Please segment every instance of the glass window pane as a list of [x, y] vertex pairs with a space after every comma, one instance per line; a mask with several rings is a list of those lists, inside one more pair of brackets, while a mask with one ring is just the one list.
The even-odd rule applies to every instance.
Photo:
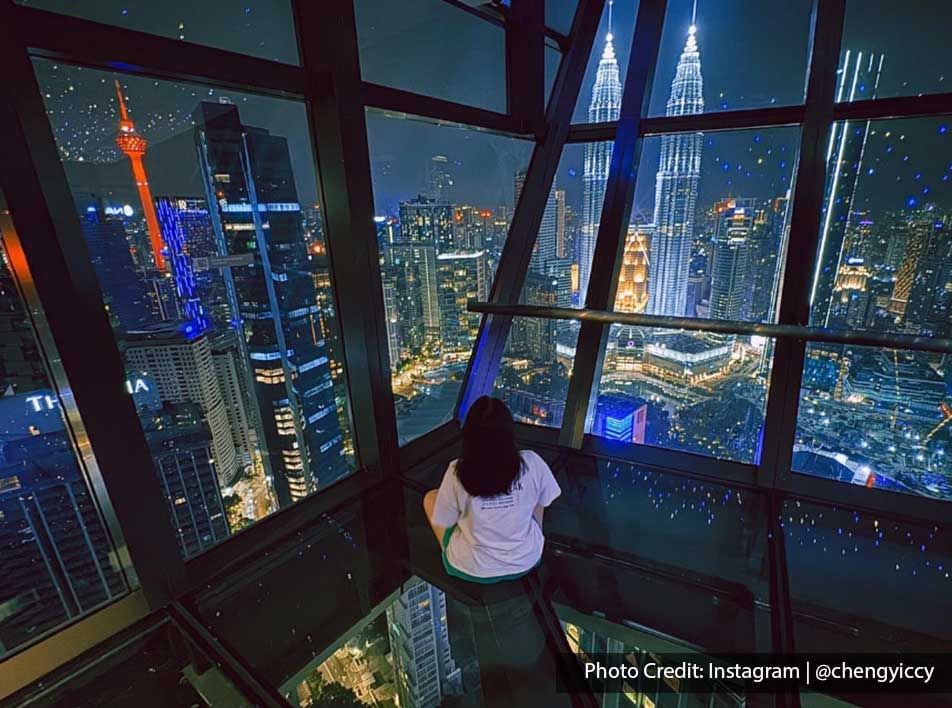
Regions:
[[573, 123], [595, 123], [617, 120], [620, 110], [622, 90], [626, 73], [634, 25], [638, 7], [638, 2], [623, 2], [615, 6], [606, 4], [596, 35], [572, 120]]
[[718, 458], [756, 464], [759, 460], [767, 391], [772, 364], [773, 342], [764, 338], [641, 328], [622, 325], [612, 325], [594, 409], [590, 413], [590, 433], [609, 439], [675, 449]]
[[807, 349], [801, 388], [793, 466], [795, 471], [851, 483], [952, 501], [952, 369], [942, 355], [875, 348], [820, 344], [810, 344]]
[[661, 315], [749, 321], [775, 321], [780, 274], [789, 226], [791, 185], [797, 158], [799, 130], [793, 127], [756, 130], [674, 134], [644, 139], [633, 208], [620, 271], [616, 310]]
[[[840, 59], [841, 81], [846, 83], [837, 100], [848, 101], [899, 96], [912, 96], [950, 91], [952, 63], [948, 51], [947, 28], [952, 19], [952, 6], [946, 3], [925, 3], [899, 4], [885, 0], [848, 0]], [[914, 38], [915, 51], [909, 51], [909, 41]]]
[[395, 589], [392, 600], [377, 608], [316, 656], [289, 681], [280, 687], [280, 692], [302, 706], [401, 706], [444, 705], [464, 700], [463, 695], [474, 696], [479, 694], [479, 665], [468, 608], [454, 601], [438, 587], [414, 576]]
[[[834, 507], [800, 499], [785, 500], [781, 512], [797, 648], [801, 652], [940, 652], [952, 641], [952, 626], [946, 620], [952, 610], [952, 594], [948, 591], [952, 569], [952, 535], [948, 526], [914, 522], [881, 514]], [[877, 592], [863, 591], [875, 587]]]
[[[697, 3], [693, 0], [673, 0], [668, 4], [661, 46], [651, 97], [649, 114], [670, 116], [803, 103], [804, 95], [813, 3], [809, 0], [792, 0], [787, 2], [765, 3], [754, 0], [727, 0], [716, 3]], [[618, 44], [629, 43], [632, 24], [618, 22]]]
[[506, 112], [505, 36], [504, 29], [440, 0], [409, 0], [402, 2], [387, 0], [355, 0], [355, 5], [362, 80], [500, 112]]
[[578, 2], [578, 0], [545, 0], [545, 22], [547, 26], [566, 35], [570, 32]]
[[[0, 443], [0, 658], [57, 627], [109, 603], [128, 591], [127, 584], [85, 473], [72, 444], [59, 395], [48, 378], [30, 318], [22, 302], [6, 251], [0, 248], [0, 387], [5, 392], [0, 400], [2, 439]], [[9, 218], [0, 203], [0, 228], [10, 228]]]
[[528, 163], [533, 146], [531, 142], [445, 125], [438, 125], [370, 110], [367, 117], [389, 345], [400, 443], [407, 442], [451, 419], [480, 320], [479, 315], [465, 311], [467, 300], [487, 300], [513, 211], [513, 185]]
[[[769, 594], [766, 564], [760, 563], [764, 547], [752, 541], [766, 528], [768, 509], [766, 495], [725, 485], [688, 478], [667, 470], [647, 467], [609, 458], [577, 455], [554, 465], [564, 494], [546, 512], [546, 533], [595, 546], [607, 547], [623, 557], [636, 558], [647, 566], [676, 569], [683, 574], [731, 583], [750, 591], [759, 599], [767, 600]], [[690, 631], [690, 639], [702, 644], [701, 625], [685, 626], [684, 617], [678, 617], [680, 629]], [[665, 612], [659, 607], [642, 610], [643, 616]], [[704, 602], [688, 603], [700, 614]]]
[[952, 336], [952, 174], [949, 158], [950, 136], [947, 117], [891, 121], [854, 121], [835, 123], [831, 135], [817, 268], [813, 276], [811, 324], [834, 328], [866, 329], [942, 337]]
[[304, 105], [299, 103], [232, 93], [224, 97], [212, 89], [112, 74], [38, 60], [35, 65], [88, 248], [127, 368], [128, 380], [170, 504], [183, 555], [193, 556], [245, 526], [349, 474], [355, 466], [342, 355]]
[[574, 362], [578, 331], [570, 322], [531, 318], [517, 317], [513, 320], [500, 367], [494, 386], [493, 395], [507, 403], [516, 421], [558, 428], [562, 423], [569, 382]]
[[[525, 304], [578, 308], [584, 305], [583, 283], [587, 281], [603, 201], [613, 142], [565, 145], [553, 186], [544, 206], [542, 219], [530, 261], [529, 269], [521, 294], [521, 302]], [[515, 176], [514, 195], [517, 201], [521, 195], [526, 173], [522, 172]]]
[[80, 3], [73, 0], [16, 0], [21, 4], [78, 17], [97, 22], [186, 41], [291, 64], [300, 64], [290, 0], [270, 0], [264, 3], [245, 0], [216, 0], [213, 8], [206, 4], [176, 0], [159, 3], [122, 0], [100, 0]]

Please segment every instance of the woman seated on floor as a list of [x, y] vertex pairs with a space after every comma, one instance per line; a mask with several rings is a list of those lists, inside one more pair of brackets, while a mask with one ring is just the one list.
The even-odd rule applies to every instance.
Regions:
[[439, 488], [429, 491], [424, 498], [425, 512], [442, 550], [443, 563], [448, 574], [471, 582], [490, 583], [518, 578], [533, 569], [541, 560], [544, 543], [542, 528], [543, 512], [560, 494], [561, 490], [546, 462], [535, 451], [518, 451], [515, 440], [515, 428], [511, 412], [501, 400], [485, 396], [476, 401], [468, 412], [463, 428], [462, 456], [449, 464]]

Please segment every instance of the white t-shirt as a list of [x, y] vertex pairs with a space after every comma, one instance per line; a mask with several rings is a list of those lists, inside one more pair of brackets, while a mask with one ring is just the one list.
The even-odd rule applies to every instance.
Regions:
[[544, 541], [542, 529], [532, 516], [536, 506], [548, 507], [560, 494], [561, 490], [546, 462], [534, 451], [522, 451], [522, 470], [509, 493], [493, 497], [473, 497], [463, 488], [456, 473], [457, 459], [449, 464], [439, 489], [433, 513], [433, 523], [445, 527], [458, 525], [446, 549], [447, 560], [455, 569], [476, 577], [487, 578], [521, 573], [534, 567], [541, 557]]

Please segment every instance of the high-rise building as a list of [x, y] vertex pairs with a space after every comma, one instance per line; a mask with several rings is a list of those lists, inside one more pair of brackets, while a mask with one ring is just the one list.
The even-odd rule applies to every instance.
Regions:
[[732, 320], [747, 320], [750, 301], [750, 263], [753, 244], [753, 233], [758, 217], [762, 218], [760, 207], [756, 199], [728, 199], [715, 206], [718, 215], [715, 230], [710, 270], [711, 276], [710, 315], [711, 319]]
[[516, 171], [514, 178], [514, 205], [518, 205], [524, 186], [527, 172], [524, 168]]
[[[613, 144], [609, 142], [586, 143], [584, 148], [582, 221], [580, 230], [578, 259], [579, 269], [579, 301], [583, 304], [587, 292], [611, 160]], [[613, 36], [610, 27], [598, 67], [588, 112], [588, 121], [592, 123], [616, 121], [620, 114], [622, 89], [618, 65], [613, 46]]]
[[219, 250], [211, 215], [204, 198], [173, 196], [156, 197], [157, 213], [171, 260], [181, 260], [184, 265], [180, 268], [172, 267], [173, 282], [184, 298], [194, 302], [190, 305], [182, 304], [183, 316], [190, 314], [189, 319], [201, 323], [202, 312], [208, 321], [207, 326], [216, 330], [233, 329], [238, 325], [235, 306], [229, 302], [225, 269], [236, 263], [234, 258], [226, 258]]
[[530, 262], [530, 269], [539, 273], [545, 273], [552, 262], [556, 260], [558, 248], [557, 240], [558, 230], [556, 193], [554, 187], [547, 199]]
[[404, 350], [402, 346], [401, 327], [401, 316], [397, 291], [396, 279], [387, 269], [383, 269], [382, 278], [382, 283], [389, 356], [392, 368], [404, 359]]
[[221, 495], [218, 474], [215, 468], [212, 437], [202, 420], [206, 413], [196, 404], [181, 404], [163, 407], [143, 417], [144, 427], [151, 454], [164, 491], [170, 516], [182, 555], [187, 558], [200, 553], [228, 537], [230, 533]]
[[195, 137], [207, 203], [216, 205], [211, 214], [219, 252], [226, 257], [244, 257], [248, 264], [224, 269], [228, 297], [238, 320], [243, 358], [251, 371], [262, 434], [258, 441], [266, 465], [272, 474], [279, 503], [284, 506], [343, 476], [348, 470], [343, 434], [336, 404], [327, 342], [321, 335], [319, 294], [315, 289], [315, 267], [304, 238], [302, 215], [286, 139], [242, 124], [236, 105], [202, 102], [195, 112]]
[[470, 349], [477, 333], [480, 320], [479, 314], [467, 311], [467, 304], [469, 300], [486, 301], [489, 290], [489, 277], [486, 251], [475, 251], [473, 252], [441, 253], [437, 258], [438, 283], [440, 300], [441, 331], [440, 338], [443, 347], [452, 350]]
[[449, 204], [419, 196], [416, 200], [401, 203], [399, 211], [400, 217], [400, 240], [393, 250], [398, 253], [405, 267], [412, 269], [413, 273], [407, 280], [408, 284], [412, 280], [417, 292], [410, 297], [419, 298], [419, 307], [425, 339], [436, 341], [439, 336], [440, 321], [436, 254], [453, 251], [453, 210]]
[[257, 431], [260, 427], [255, 418], [252, 386], [242, 359], [242, 352], [235, 330], [226, 330], [221, 332], [208, 334], [215, 373], [227, 415], [234, 446], [238, 456], [239, 467], [245, 468], [253, 462], [257, 448]]
[[136, 131], [135, 126], [128, 113], [124, 97], [118, 80], [116, 80], [115, 87], [120, 114], [119, 131], [114, 140], [118, 149], [129, 158], [147, 227], [154, 267], [159, 270], [165, 270], [164, 245], [143, 161], [149, 142]]
[[398, 333], [401, 359], [420, 353], [426, 340], [426, 327], [424, 326], [423, 301], [425, 286], [420, 284], [421, 276], [427, 276], [427, 265], [431, 263], [435, 266], [435, 254], [427, 251], [429, 247], [396, 243], [388, 249], [384, 257], [383, 272], [383, 280], [392, 282], [392, 307], [390, 311], [394, 326], [389, 331]]
[[434, 155], [429, 162], [427, 166], [427, 186], [429, 191], [429, 195], [434, 201], [443, 203], [451, 201], [451, 194], [454, 182], [450, 169], [450, 160], [444, 155]]
[[81, 227], [113, 327], [121, 331], [142, 328], [162, 320], [160, 314], [156, 312], [144, 279], [135, 266], [120, 215], [108, 214], [104, 202], [97, 195], [75, 194]]
[[[833, 123], [827, 154], [827, 169], [820, 243], [816, 270], [813, 277], [811, 296], [812, 310], [811, 321], [821, 326], [829, 326], [830, 312], [837, 274], [845, 260], [846, 235], [853, 221], [855, 195], [871, 123], [842, 121]], [[846, 50], [837, 90], [837, 102], [855, 100], [859, 92], [864, 92], [864, 98], [876, 98], [884, 55], [855, 53]]]
[[913, 213], [906, 221], [907, 235], [905, 240], [903, 257], [897, 272], [894, 287], [887, 310], [900, 321], [905, 316], [915, 282], [920, 271], [920, 266], [929, 249], [935, 231], [944, 232], [945, 224], [937, 215], [933, 205], [928, 205]]
[[564, 189], [554, 189], [556, 209], [556, 257], [560, 259], [570, 259], [572, 255], [570, 248], [569, 234], [567, 228], [567, 216], [566, 193]]
[[[939, 337], [949, 337], [952, 332], [952, 224], [948, 215], [935, 215], [928, 243], [919, 259], [919, 266], [913, 280], [907, 305], [904, 312], [904, 322], [906, 329], [913, 333]], [[899, 275], [904, 274], [901, 266], [897, 279], [897, 287], [899, 283]]]
[[125, 361], [130, 376], [147, 375], [154, 381], [159, 398], [164, 402], [172, 404], [192, 403], [199, 406], [210, 431], [214, 461], [223, 487], [233, 483], [241, 470], [237, 451], [228, 413], [221, 390], [210, 343], [206, 334], [187, 334], [175, 326], [155, 328], [143, 331], [130, 331], [125, 338]]
[[399, 697], [399, 705], [411, 708], [435, 708], [441, 705], [446, 696], [460, 693], [462, 686], [461, 671], [452, 657], [447, 621], [446, 600], [444, 592], [418, 578], [413, 578], [404, 585], [400, 597], [386, 609], [392, 656]]
[[862, 258], [853, 257], [841, 266], [833, 292], [829, 321], [831, 327], [862, 329], [867, 327], [872, 302], [869, 284], [870, 270], [865, 264]]
[[750, 291], [749, 320], [763, 322], [775, 320], [779, 294], [780, 270], [780, 261], [783, 250], [783, 244], [789, 229], [789, 195], [768, 200], [762, 207], [762, 217], [759, 216], [752, 233], [752, 244], [749, 255]]
[[95, 503], [77, 462], [55, 393], [47, 388], [0, 396], [0, 549], [0, 655], [62, 623], [113, 600], [125, 591], [125, 585]]
[[464, 251], [481, 250], [492, 241], [492, 211], [485, 209], [481, 209], [470, 205], [454, 206], [453, 215], [455, 249]]
[[[509, 340], [509, 350], [519, 356], [527, 356], [536, 364], [549, 364], [554, 361], [555, 343], [554, 335], [558, 330], [558, 321], [542, 318], [517, 318], [513, 323], [513, 330]], [[526, 277], [520, 301], [526, 304], [551, 307], [558, 305], [560, 283], [558, 279], [536, 271], [529, 271]]]
[[649, 236], [645, 229], [635, 225], [629, 225], [623, 255], [623, 261], [620, 269], [614, 309], [620, 312], [640, 313], [645, 311], [648, 299], [649, 255], [650, 241]]
[[171, 197], [160, 197], [156, 201], [158, 219], [161, 227], [180, 313], [185, 320], [184, 326], [185, 332], [199, 334], [211, 328], [211, 321], [200, 296], [198, 283], [192, 261], [192, 244], [190, 238], [196, 224], [210, 223], [207, 209], [200, 200], [188, 200]]
[[633, 443], [644, 444], [647, 420], [647, 401], [641, 398], [616, 394], [601, 394], [598, 398], [592, 426], [592, 434], [612, 440]]
[[[649, 265], [649, 299], [647, 310], [649, 314], [669, 316], [684, 316], [687, 308], [687, 291], [692, 243], [694, 238], [696, 202], [699, 184], [703, 135], [697, 132], [662, 136], [659, 168], [657, 173], [654, 214], [655, 233], [651, 241]], [[668, 117], [703, 113], [704, 107], [700, 55], [696, 39], [696, 27], [692, 24], [673, 79], [665, 113]]]

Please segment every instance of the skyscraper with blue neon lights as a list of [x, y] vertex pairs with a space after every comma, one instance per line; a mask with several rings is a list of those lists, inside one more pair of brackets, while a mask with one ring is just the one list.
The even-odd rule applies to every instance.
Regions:
[[208, 211], [201, 202], [196, 206], [197, 200], [190, 200], [161, 197], [156, 200], [156, 210], [176, 291], [185, 319], [183, 329], [186, 334], [196, 336], [209, 330], [211, 326], [210, 318], [199, 296], [199, 289], [193, 266], [192, 255], [188, 237], [189, 233], [188, 224], [190, 220], [194, 220], [196, 212], [204, 221], [208, 220]]
[[[654, 219], [656, 230], [650, 246], [647, 314], [667, 316], [682, 316], [686, 314], [687, 292], [692, 242], [694, 237], [696, 204], [700, 174], [703, 134], [697, 132], [662, 136], [661, 153], [657, 175]], [[665, 113], [667, 117], [697, 114], [702, 113], [704, 108], [700, 55], [696, 37], [696, 26], [692, 24], [673, 79]]]
[[273, 477], [280, 506], [287, 505], [346, 475], [349, 467], [330, 368], [329, 346], [322, 325], [318, 262], [309, 255], [287, 139], [243, 124], [236, 105], [204, 102], [195, 111], [195, 137], [208, 204], [212, 204], [211, 218], [221, 256], [235, 260], [236, 266], [222, 269], [245, 366], [253, 383], [264, 460]]

